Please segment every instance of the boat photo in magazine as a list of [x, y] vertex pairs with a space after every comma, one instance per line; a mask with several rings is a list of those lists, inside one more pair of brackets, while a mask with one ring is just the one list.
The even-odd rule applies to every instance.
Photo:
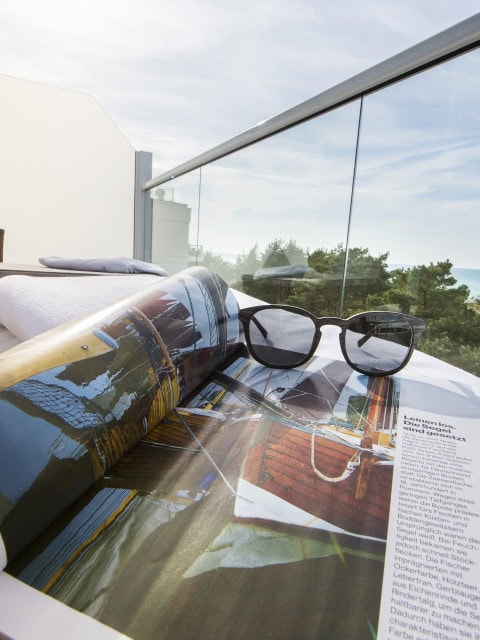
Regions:
[[[480, 393], [474, 377], [443, 364], [436, 373], [434, 359], [416, 352], [407, 368], [392, 376], [376, 377], [354, 372], [327, 331], [313, 359], [296, 369], [269, 368], [250, 358], [238, 314], [243, 299], [210, 270], [194, 267], [164, 280], [103, 310], [71, 322], [0, 354], [0, 530], [4, 575], [45, 595], [134, 640], [168, 639], [325, 638], [331, 640], [480, 639], [480, 535], [478, 494], [480, 475], [475, 453], [479, 445]], [[5, 627], [0, 581], [0, 635], [15, 635]], [[29, 616], [24, 605], [18, 615]]]

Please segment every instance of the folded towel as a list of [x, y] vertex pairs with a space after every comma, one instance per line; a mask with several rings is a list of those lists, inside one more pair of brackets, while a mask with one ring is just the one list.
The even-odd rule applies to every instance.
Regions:
[[77, 259], [63, 258], [55, 256], [48, 256], [50, 257], [39, 258], [39, 262], [45, 266], [58, 269], [89, 271], [119, 273], [148, 273], [163, 276], [169, 276], [168, 272], [161, 267], [157, 265], [126, 257], [85, 259]]
[[0, 324], [21, 341], [26, 340], [70, 320], [94, 311], [151, 285], [163, 279], [156, 275], [139, 274], [137, 275], [88, 276], [56, 277], [41, 277], [18, 275], [13, 275], [0, 278]]

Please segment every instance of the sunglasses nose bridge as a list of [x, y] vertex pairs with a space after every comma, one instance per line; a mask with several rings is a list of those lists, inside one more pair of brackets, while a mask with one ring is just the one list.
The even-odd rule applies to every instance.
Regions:
[[322, 335], [326, 327], [328, 332], [332, 329], [339, 329], [334, 333], [339, 333], [343, 330], [344, 326], [344, 322], [341, 318], [333, 317], [325, 317], [321, 318], [317, 318], [315, 323], [317, 331]]
[[342, 326], [338, 322], [338, 318], [323, 318], [318, 322], [316, 323], [317, 335], [317, 346], [322, 340], [326, 344], [330, 343], [337, 344], [340, 339], [342, 331]]
[[340, 326], [338, 325], [333, 324], [329, 323], [326, 323], [317, 328], [319, 336], [334, 335], [340, 335], [340, 334], [342, 330]]

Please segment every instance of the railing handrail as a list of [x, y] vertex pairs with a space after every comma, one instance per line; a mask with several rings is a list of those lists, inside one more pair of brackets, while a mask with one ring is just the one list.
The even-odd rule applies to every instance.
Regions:
[[257, 142], [340, 106], [390, 85], [477, 47], [480, 46], [480, 12], [471, 17], [415, 45], [307, 100], [269, 119], [154, 178], [142, 184], [142, 189], [146, 191]]

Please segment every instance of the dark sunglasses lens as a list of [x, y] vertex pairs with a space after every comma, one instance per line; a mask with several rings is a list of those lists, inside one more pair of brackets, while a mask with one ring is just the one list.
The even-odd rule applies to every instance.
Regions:
[[294, 367], [303, 362], [311, 351], [315, 335], [315, 324], [309, 317], [283, 309], [270, 308], [258, 311], [250, 318], [248, 328], [252, 355], [265, 363], [274, 367]]
[[401, 367], [409, 357], [413, 342], [413, 329], [407, 320], [398, 315], [389, 313], [376, 312], [359, 316], [351, 321], [346, 331], [345, 342], [345, 348], [349, 359], [354, 366], [366, 373], [387, 374]]

